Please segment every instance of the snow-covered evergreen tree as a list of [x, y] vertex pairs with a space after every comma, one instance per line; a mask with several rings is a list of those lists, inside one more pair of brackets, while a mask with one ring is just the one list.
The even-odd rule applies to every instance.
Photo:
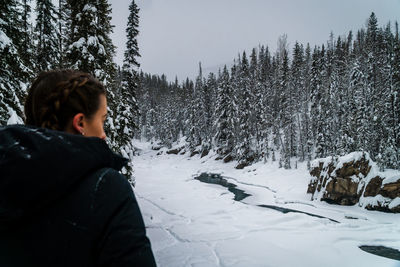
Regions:
[[66, 0], [70, 11], [70, 21], [68, 35], [66, 56], [69, 61], [65, 64], [69, 67], [91, 73], [94, 75], [107, 86], [113, 84], [116, 73], [116, 68], [113, 62], [113, 57], [115, 52], [115, 48], [109, 36], [112, 31], [111, 19], [110, 15], [111, 11], [110, 4], [105, 0]]
[[191, 101], [189, 109], [189, 123], [190, 127], [188, 141], [190, 145], [190, 150], [193, 152], [197, 146], [204, 144], [206, 145], [208, 144], [207, 140], [208, 136], [207, 137], [204, 130], [205, 128], [206, 122], [205, 107], [204, 109], [205, 100], [204, 83], [202, 70], [201, 63], [199, 63], [199, 73], [196, 79], [195, 85], [192, 94]]
[[47, 70], [54, 69], [60, 66], [60, 59], [62, 51], [60, 50], [59, 35], [58, 13], [55, 6], [51, 0], [36, 0], [36, 25], [34, 31], [35, 32], [37, 41], [35, 49], [35, 67], [38, 72]]
[[69, 5], [66, 0], [58, 0], [57, 13], [57, 44], [60, 55], [57, 68], [58, 67], [60, 69], [64, 69], [66, 66], [66, 62], [69, 62], [67, 61], [65, 52], [66, 50], [66, 45], [68, 37], [68, 25], [69, 25], [71, 21], [69, 20], [71, 17], [71, 10]]
[[32, 38], [33, 34], [31, 15], [31, 0], [24, 0], [18, 1], [20, 4], [21, 16], [19, 20], [21, 24], [21, 34], [20, 38], [16, 44], [18, 48], [20, 56], [24, 63], [24, 64], [30, 72], [24, 78], [23, 82], [25, 83], [29, 82], [33, 74], [34, 64], [34, 38]]
[[[131, 160], [126, 171], [127, 176], [132, 177], [133, 173], [133, 168], [132, 163], [133, 159], [134, 149], [132, 142], [134, 135], [139, 123], [139, 116], [138, 107], [136, 99], [136, 91], [138, 87], [138, 75], [137, 70], [140, 65], [137, 60], [137, 57], [140, 57], [139, 50], [137, 43], [137, 39], [139, 23], [139, 10], [134, 0], [133, 0], [129, 6], [130, 14], [128, 18], [127, 29], [126, 27], [127, 42], [126, 44], [127, 48], [124, 54], [124, 63], [122, 67], [122, 72], [120, 72], [120, 81], [116, 84], [114, 92], [115, 100], [117, 105], [115, 106], [116, 110], [114, 125], [117, 130], [115, 137], [115, 140], [122, 154], [123, 154]], [[107, 12], [109, 10], [109, 6], [106, 1], [101, 1], [99, 5], [102, 11], [100, 14], [105, 14], [106, 16], [101, 16], [99, 20], [106, 22]], [[105, 46], [109, 51], [113, 51], [113, 48], [111, 40], [105, 41]], [[112, 71], [111, 64], [110, 67], [110, 71]]]
[[215, 117], [216, 92], [217, 88], [217, 81], [215, 76], [213, 72], [209, 73], [209, 74], [205, 83], [203, 86], [202, 94], [202, 98], [204, 110], [203, 114], [204, 118], [203, 120], [205, 123], [203, 130], [204, 131], [203, 146], [203, 150], [209, 151], [211, 149], [212, 137], [215, 135], [212, 127], [213, 121]]
[[216, 112], [216, 121], [214, 126], [216, 129], [216, 134], [214, 140], [216, 147], [218, 148], [217, 151], [221, 156], [225, 156], [230, 154], [234, 149], [234, 119], [236, 116], [236, 105], [235, 97], [233, 93], [230, 81], [229, 73], [226, 64], [219, 80], [217, 100], [215, 112]]
[[138, 86], [138, 76], [137, 69], [141, 66], [138, 62], [137, 58], [140, 57], [138, 44], [137, 41], [137, 37], [139, 33], [139, 9], [136, 4], [134, 0], [133, 0], [129, 6], [130, 14], [128, 18], [128, 22], [126, 31], [127, 37], [126, 50], [124, 54], [124, 62], [122, 71], [123, 77], [123, 101], [127, 101], [124, 104], [128, 106], [130, 110], [131, 117], [130, 119], [131, 128], [132, 133], [135, 126], [133, 118], [138, 117], [138, 107], [136, 101], [136, 93]]
[[258, 58], [259, 58], [257, 73], [257, 80], [255, 90], [255, 101], [256, 133], [256, 152], [259, 156], [258, 157], [262, 158], [266, 162], [270, 155], [269, 136], [272, 121], [270, 103], [271, 99], [271, 60], [269, 50], [263, 46], [260, 47]]
[[18, 1], [14, 0], [1, 0], [0, 3], [0, 83], [0, 125], [5, 125], [11, 116], [17, 115], [19, 117], [19, 121], [22, 122], [23, 114], [23, 105], [22, 101], [25, 95], [25, 84], [24, 84], [29, 76], [30, 70], [25, 64], [25, 63], [20, 52], [20, 42], [23, 38], [24, 32], [23, 25], [21, 22], [22, 13]]
[[284, 168], [289, 169], [291, 168], [290, 159], [293, 149], [292, 145], [293, 145], [292, 139], [293, 129], [293, 116], [292, 109], [293, 101], [291, 91], [289, 85], [289, 60], [287, 50], [283, 48], [282, 55], [282, 64], [280, 69], [279, 84], [279, 102], [281, 109], [280, 116], [279, 116], [282, 129], [284, 133], [284, 141], [282, 149], [283, 153], [282, 154], [283, 156]]
[[236, 145], [236, 151], [239, 162], [239, 165], [247, 165], [254, 161], [255, 157], [254, 151], [251, 145], [251, 139], [254, 134], [250, 131], [251, 127], [251, 104], [253, 99], [253, 95], [251, 89], [249, 63], [245, 52], [243, 52], [240, 66], [240, 72], [238, 86], [239, 84], [238, 90], [240, 98], [240, 102], [238, 110], [239, 122], [239, 141]]

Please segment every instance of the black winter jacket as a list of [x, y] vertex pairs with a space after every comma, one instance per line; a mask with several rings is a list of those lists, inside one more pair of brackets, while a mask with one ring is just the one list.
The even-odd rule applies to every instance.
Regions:
[[0, 267], [31, 266], [50, 266], [54, 267], [69, 266], [156, 266], [139, 208], [131, 187], [127, 180], [118, 171], [126, 164], [127, 160], [113, 153], [102, 139], [91, 138], [38, 128], [23, 126], [0, 127]]

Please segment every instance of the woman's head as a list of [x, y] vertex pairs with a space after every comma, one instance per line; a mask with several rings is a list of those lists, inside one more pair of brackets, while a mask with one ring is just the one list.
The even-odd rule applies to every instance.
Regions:
[[25, 108], [26, 124], [45, 128], [90, 136], [96, 136], [105, 140], [105, 135], [103, 127], [107, 112], [106, 91], [104, 87], [99, 81], [89, 74], [83, 72], [72, 70], [58, 70], [54, 71], [43, 72], [39, 75], [29, 89], [27, 98], [25, 102]]

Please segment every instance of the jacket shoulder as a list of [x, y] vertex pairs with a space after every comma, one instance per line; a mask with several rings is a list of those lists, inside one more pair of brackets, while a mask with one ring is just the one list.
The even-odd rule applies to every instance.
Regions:
[[96, 202], [94, 206], [94, 212], [96, 215], [96, 221], [103, 222], [102, 229], [100, 229], [101, 235], [97, 241], [97, 246], [96, 250], [97, 256], [97, 265], [102, 266], [156, 266], [149, 239], [147, 238], [145, 227], [142, 216], [131, 186], [127, 179], [118, 172], [113, 169], [106, 168], [97, 171], [95, 175], [96, 183], [95, 188]]
[[94, 209], [98, 208], [99, 204], [103, 208], [102, 213], [104, 213], [105, 204], [108, 204], [105, 206], [117, 206], [128, 199], [132, 199], [136, 202], [131, 184], [128, 182], [127, 178], [114, 169], [110, 168], [102, 168], [91, 174], [89, 180], [91, 180], [91, 189], [94, 203], [90, 206]]
[[106, 189], [105, 186], [110, 187], [112, 187], [108, 189], [124, 189], [129, 191], [130, 192], [132, 191], [132, 187], [128, 181], [126, 177], [116, 170], [112, 168], [103, 168], [98, 170], [91, 175], [92, 177], [96, 182], [96, 188], [94, 189]]

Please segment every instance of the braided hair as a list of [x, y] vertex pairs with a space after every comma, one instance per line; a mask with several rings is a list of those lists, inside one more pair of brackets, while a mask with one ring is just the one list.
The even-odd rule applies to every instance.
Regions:
[[95, 114], [99, 107], [101, 94], [106, 94], [106, 90], [102, 84], [90, 74], [75, 70], [51, 70], [53, 71], [42, 72], [34, 81], [29, 89], [25, 104], [25, 124], [61, 131], [65, 131], [73, 117], [78, 113], [82, 113], [89, 119]]

